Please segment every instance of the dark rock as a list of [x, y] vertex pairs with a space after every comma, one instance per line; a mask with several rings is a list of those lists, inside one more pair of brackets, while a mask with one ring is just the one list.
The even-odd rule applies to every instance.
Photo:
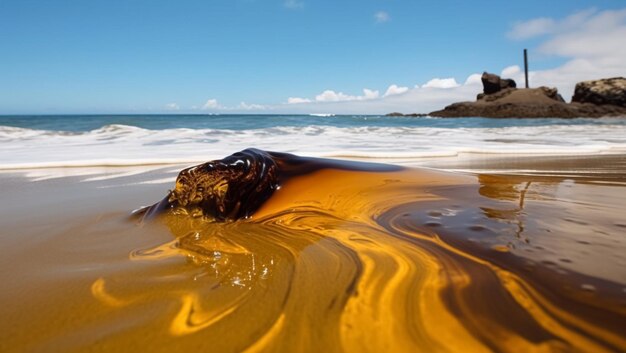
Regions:
[[481, 75], [481, 79], [483, 86], [483, 93], [486, 94], [492, 94], [500, 91], [501, 89], [501, 78], [497, 75], [485, 72]]
[[500, 85], [501, 89], [513, 88], [517, 88], [516, 83], [513, 79], [501, 79], [500, 81]]
[[[512, 88], [516, 88], [516, 82], [512, 79], [501, 79], [500, 76], [486, 72], [484, 72], [481, 77], [481, 79], [483, 86], [483, 94], [488, 95], [493, 94], [504, 90]], [[481, 99], [481, 97], [477, 97], [477, 99]]]
[[614, 105], [626, 108], [626, 78], [620, 77], [612, 78], [588, 81], [580, 82], [576, 84], [574, 94], [572, 98], [572, 102], [581, 103], [591, 103], [597, 105]]
[[417, 113], [405, 114], [397, 112], [392, 112], [394, 113], [389, 113], [384, 116], [393, 117], [423, 117], [428, 116], [428, 114], [422, 113]]

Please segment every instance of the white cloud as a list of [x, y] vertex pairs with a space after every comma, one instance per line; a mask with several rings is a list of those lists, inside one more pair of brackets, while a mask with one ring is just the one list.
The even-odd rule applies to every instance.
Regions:
[[507, 34], [510, 38], [519, 40], [526, 39], [549, 33], [554, 29], [556, 25], [552, 19], [548, 18], [538, 18], [527, 21], [515, 23], [512, 30]]
[[169, 103], [165, 105], [166, 110], [180, 110], [180, 108], [178, 104], [176, 103]]
[[365, 100], [375, 99], [379, 97], [379, 91], [375, 90], [371, 90], [366, 88], [364, 89], [363, 90], [364, 95], [363, 93], [362, 99]]
[[481, 79], [482, 75], [477, 73], [473, 74], [471, 74], [466, 80], [464, 84], [465, 85], [482, 85], [482, 81]]
[[301, 8], [304, 6], [304, 2], [297, 0], [285, 0], [284, 3], [283, 3], [286, 8], [292, 9], [296, 9]]
[[310, 99], [297, 97], [289, 97], [287, 103], [290, 104], [295, 104], [310, 103], [311, 101]]
[[379, 11], [375, 13], [374, 16], [376, 23], [384, 23], [389, 21], [390, 20], [390, 16], [387, 12], [383, 11]]
[[233, 108], [225, 108], [228, 110], [244, 110], [248, 111], [253, 110], [266, 110], [268, 107], [264, 105], [256, 104], [248, 104], [245, 102], [241, 102], [237, 107]]
[[[225, 106], [221, 104], [215, 99], [208, 99], [205, 104], [201, 106], [200, 110], [226, 111], [227, 112], [243, 112], [268, 110], [272, 109], [272, 106], [259, 104], [250, 104], [243, 101], [237, 105], [231, 106]], [[188, 110], [198, 110], [198, 106], [191, 106]]]
[[588, 58], [601, 58], [610, 57], [622, 62], [626, 53], [626, 45], [624, 45], [624, 38], [626, 38], [626, 9], [614, 11], [604, 11], [596, 14], [576, 23], [576, 26], [565, 31], [560, 31], [554, 34], [554, 36], [542, 44], [538, 49], [543, 53], [567, 57]]
[[515, 40], [523, 40], [550, 34], [567, 32], [575, 29], [588, 20], [598, 12], [595, 8], [589, 9], [577, 12], [563, 19], [559, 20], [544, 17], [532, 19], [515, 23], [512, 28], [507, 34], [508, 37]]
[[422, 88], [437, 88], [446, 89], [458, 87], [460, 86], [456, 81], [454, 78], [446, 78], [442, 79], [438, 78], [434, 78], [429, 81], [424, 85], [423, 84]]
[[290, 104], [298, 104], [314, 102], [335, 102], [358, 101], [371, 100], [379, 98], [380, 94], [378, 90], [371, 90], [364, 87], [362, 96], [349, 95], [342, 92], [336, 92], [333, 90], [326, 90], [319, 94], [313, 99], [294, 97], [289, 97], [287, 103]]
[[202, 107], [203, 110], [212, 110], [219, 109], [223, 108], [221, 106], [216, 99], [209, 99]]
[[506, 78], [511, 78], [511, 77], [519, 75], [521, 72], [521, 68], [517, 65], [511, 65], [513, 66], [509, 66], [503, 69], [501, 73], [501, 77]]
[[332, 90], [325, 90], [325, 91], [315, 97], [315, 101], [320, 102], [331, 102], [344, 101], [355, 100], [356, 97], [347, 95], [341, 92], [336, 92]]
[[393, 84], [389, 86], [383, 97], [393, 96], [394, 95], [398, 95], [406, 93], [409, 89], [408, 87], [403, 87], [395, 85], [397, 84]]

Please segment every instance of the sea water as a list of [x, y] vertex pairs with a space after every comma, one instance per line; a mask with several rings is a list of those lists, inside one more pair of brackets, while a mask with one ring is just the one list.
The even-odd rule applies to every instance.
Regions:
[[342, 158], [370, 158], [394, 163], [398, 160], [456, 156], [462, 153], [481, 154], [565, 155], [615, 153], [626, 152], [626, 118], [530, 119], [395, 117], [372, 115], [86, 115], [21, 116], [0, 116], [0, 169], [76, 166], [117, 165], [136, 165], [156, 163], [189, 163], [221, 158], [236, 151], [251, 147], [317, 157]]

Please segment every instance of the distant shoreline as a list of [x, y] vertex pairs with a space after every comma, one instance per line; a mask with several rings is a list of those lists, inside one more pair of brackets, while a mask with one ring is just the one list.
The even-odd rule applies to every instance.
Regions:
[[442, 110], [429, 113], [429, 115], [437, 117], [449, 117], [476, 116], [498, 118], [513, 118], [517, 117], [532, 118], [543, 118], [547, 117], [564, 118], [574, 118], [581, 117], [594, 118], [611, 116], [626, 117], [626, 78], [620, 77], [581, 82], [577, 83], [571, 102], [567, 104], [556, 88], [545, 87], [518, 89], [516, 83], [511, 79], [502, 79], [496, 75], [485, 72], [482, 76], [483, 92], [478, 94], [475, 102], [461, 102], [448, 105]]
[[574, 94], [570, 103], [566, 103], [556, 88], [543, 87], [518, 89], [516, 83], [511, 79], [502, 79], [496, 75], [485, 72], [482, 76], [483, 92], [477, 95], [476, 102], [459, 102], [448, 105], [444, 109], [431, 112], [427, 114], [411, 114], [391, 113], [387, 116], [426, 116], [446, 118], [473, 117], [498, 118], [588, 118], [611, 117], [626, 117], [626, 78], [621, 77], [579, 82], [576, 86]]

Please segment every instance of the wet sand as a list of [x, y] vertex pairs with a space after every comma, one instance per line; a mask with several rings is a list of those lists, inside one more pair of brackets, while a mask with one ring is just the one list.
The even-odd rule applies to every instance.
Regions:
[[[460, 174], [418, 168], [376, 172], [324, 169], [290, 179], [247, 221], [216, 223], [168, 214], [144, 224], [128, 216], [133, 209], [159, 201], [173, 185], [173, 179], [182, 166], [1, 172], [0, 261], [0, 352], [113, 351], [249, 351], [407, 352], [460, 351], [626, 351], [626, 338], [623, 331], [626, 318], [626, 170], [623, 156], [596, 156], [592, 159], [514, 159], [468, 164], [429, 165], [466, 171]], [[484, 170], [490, 174], [470, 174], [472, 170]]]

